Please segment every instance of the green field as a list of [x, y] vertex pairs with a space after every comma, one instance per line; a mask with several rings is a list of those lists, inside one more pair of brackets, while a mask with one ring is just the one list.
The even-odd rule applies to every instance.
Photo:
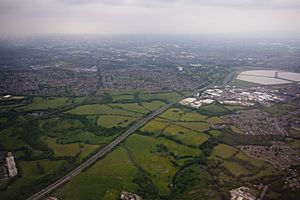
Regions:
[[135, 117], [126, 116], [112, 115], [100, 115], [97, 120], [97, 124], [103, 127], [109, 128], [116, 127], [127, 127], [128, 125], [138, 119]]
[[143, 93], [139, 94], [139, 98], [143, 101], [156, 100], [164, 100], [169, 102], [173, 102], [174, 101], [181, 97], [181, 95], [177, 93], [173, 92], [174, 93]]
[[73, 156], [79, 155], [80, 160], [81, 159], [85, 157], [95, 150], [98, 146], [99, 145], [93, 145], [78, 143], [62, 144], [58, 144], [56, 141], [56, 139], [48, 137], [45, 137], [43, 140], [48, 146], [50, 149], [54, 151], [56, 157], [57, 156]]
[[172, 178], [176, 172], [176, 168], [171, 164], [169, 156], [163, 156], [159, 154], [152, 152], [157, 144], [160, 142], [154, 138], [147, 136], [133, 135], [126, 140], [125, 145], [130, 151], [132, 155], [133, 159], [135, 159], [142, 169], [149, 173], [152, 180], [159, 190], [160, 194], [168, 194], [169, 191], [168, 186], [171, 182]]
[[184, 144], [194, 146], [196, 147], [201, 144], [207, 140], [209, 136], [203, 133], [201, 133], [184, 128], [176, 125], [172, 125], [168, 127], [163, 131], [163, 134], [175, 138], [175, 140], [180, 141]]
[[14, 150], [24, 147], [28, 147], [28, 146], [24, 141], [20, 139], [18, 135], [14, 133], [21, 129], [21, 128], [10, 127], [10, 128], [0, 131], [0, 143], [5, 149]]
[[208, 105], [202, 106], [199, 108], [199, 112], [206, 115], [222, 115], [228, 113], [228, 111], [225, 107], [221, 105], [216, 103], [213, 103]]
[[204, 115], [199, 114], [201, 113], [193, 112], [186, 112], [181, 116], [180, 120], [183, 121], [197, 121], [195, 122], [201, 121], [199, 122], [203, 121], [207, 121], [206, 120], [208, 117]]
[[191, 129], [198, 132], [202, 132], [206, 131], [210, 129], [210, 124], [203, 122], [176, 122], [176, 125], [190, 129]]
[[212, 157], [217, 157], [225, 159], [232, 157], [234, 154], [238, 152], [236, 149], [228, 145], [222, 144], [218, 144], [213, 150], [211, 156]]
[[109, 106], [113, 108], [114, 109], [116, 108], [117, 109], [129, 111], [135, 113], [144, 114], [150, 112], [143, 107], [144, 106], [139, 105], [136, 103], [115, 103], [113, 104], [106, 104]]
[[169, 109], [160, 115], [158, 116], [161, 118], [167, 119], [170, 120], [180, 120], [181, 116], [185, 114], [184, 113], [181, 109], [175, 108], [171, 108]]
[[232, 85], [239, 87], [243, 87], [245, 88], [250, 87], [254, 87], [261, 86], [261, 84], [250, 82], [236, 79], [232, 82]]
[[225, 169], [229, 171], [230, 173], [236, 177], [243, 175], [247, 175], [249, 172], [248, 170], [239, 164], [235, 162], [224, 161], [222, 165]]
[[123, 94], [125, 95], [118, 95], [112, 96], [113, 101], [132, 101], [133, 99], [133, 95], [129, 95]]
[[21, 194], [22, 187], [29, 185], [46, 175], [53, 173], [54, 173], [63, 162], [64, 161], [62, 161], [37, 160], [39, 161], [22, 161], [18, 162], [19, 173], [22, 174], [22, 177], [18, 179], [11, 185], [10, 184], [9, 190], [5, 191], [0, 191], [1, 200], [2, 199], [23, 199], [22, 192]]
[[133, 183], [133, 179], [137, 171], [136, 167], [132, 163], [129, 158], [127, 152], [122, 148], [118, 148], [104, 158], [100, 160], [95, 164], [88, 169], [81, 173], [55, 192], [54, 195], [60, 199], [69, 200], [82, 200], [80, 199], [90, 200], [99, 199], [106, 200], [108, 199], [115, 200], [119, 199], [120, 192], [124, 190], [132, 192], [136, 192], [137, 186]]
[[144, 126], [140, 129], [141, 131], [154, 133], [159, 132], [161, 132], [164, 128], [168, 126], [169, 123], [164, 121], [151, 120], [150, 122], [149, 122]]
[[104, 104], [92, 104], [90, 105], [85, 105], [77, 107], [69, 111], [68, 112], [68, 113], [82, 115], [99, 115], [104, 114], [109, 115], [113, 114], [117, 115], [134, 116], [141, 116], [141, 114], [131, 111], [120, 109], [116, 107], [114, 108], [108, 105]]
[[164, 105], [165, 105], [165, 103], [160, 101], [153, 101], [151, 102], [143, 102], [142, 105], [146, 110], [151, 111], [157, 110], [159, 108]]
[[25, 106], [19, 108], [19, 109], [24, 110], [42, 110], [52, 108], [56, 108], [61, 107], [70, 103], [69, 98], [57, 97], [34, 97], [32, 103]]
[[297, 105], [295, 105], [291, 103], [287, 103], [285, 104], [281, 104], [275, 105], [265, 109], [265, 111], [271, 114], [271, 115], [276, 117], [279, 116], [286, 114], [291, 111], [292, 111], [297, 108]]

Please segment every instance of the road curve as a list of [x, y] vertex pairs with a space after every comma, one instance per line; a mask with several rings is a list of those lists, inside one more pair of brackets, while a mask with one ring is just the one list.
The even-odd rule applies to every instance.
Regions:
[[[180, 98], [173, 102], [161, 107], [153, 112], [142, 118], [138, 120], [138, 121], [122, 134], [110, 143], [103, 148], [101, 149], [95, 154], [83, 163], [71, 171], [63, 177], [54, 182], [39, 192], [33, 195], [26, 200], [36, 200], [40, 199], [67, 182], [73, 177], [77, 175], [85, 169], [94, 163], [100, 158], [107, 154], [108, 153], [116, 146], [124, 140], [130, 135], [132, 134], [152, 119], [180, 101], [183, 98]], [[213, 85], [215, 83], [211, 83], [211, 84], [196, 90], [190, 94], [185, 96], [190, 96], [207, 89]]]

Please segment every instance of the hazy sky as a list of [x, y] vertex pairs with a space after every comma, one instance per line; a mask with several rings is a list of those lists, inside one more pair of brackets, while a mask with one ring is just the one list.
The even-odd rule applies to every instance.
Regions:
[[300, 35], [300, 0], [0, 0], [0, 35], [49, 34], [71, 33], [76, 34], [109, 34], [113, 33], [118, 34], [126, 34], [130, 33], [141, 34], [145, 33], [156, 34], [218, 34], [251, 35], [262, 35], [295, 36]]

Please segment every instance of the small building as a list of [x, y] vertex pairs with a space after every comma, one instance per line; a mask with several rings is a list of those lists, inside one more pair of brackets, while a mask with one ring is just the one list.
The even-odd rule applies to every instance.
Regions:
[[142, 200], [142, 197], [139, 196], [135, 194], [129, 192], [123, 191], [122, 191], [120, 196], [120, 200]]
[[256, 198], [254, 194], [253, 196], [251, 189], [247, 187], [243, 187], [245, 186], [239, 188], [231, 190], [230, 191], [231, 196], [230, 200], [256, 200]]
[[214, 100], [212, 99], [205, 99], [201, 100], [201, 103], [208, 104], [210, 104], [214, 102]]
[[8, 173], [9, 177], [13, 177], [17, 176], [18, 173], [14, 159], [14, 158], [11, 152], [8, 152], [6, 159], [6, 163], [8, 171]]

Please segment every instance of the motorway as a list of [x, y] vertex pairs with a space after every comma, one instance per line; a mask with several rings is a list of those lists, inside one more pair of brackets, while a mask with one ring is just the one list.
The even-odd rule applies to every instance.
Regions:
[[[67, 182], [73, 177], [77, 175], [85, 169], [93, 164], [100, 158], [104, 156], [112, 150], [116, 146], [126, 139], [127, 137], [135, 132], [140, 128], [143, 126], [152, 119], [165, 111], [169, 108], [176, 104], [183, 99], [182, 97], [171, 103], [167, 104], [144, 117], [140, 119], [133, 125], [121, 135], [114, 140], [103, 148], [101, 149], [95, 154], [83, 163], [64, 176], [48, 186], [39, 192], [28, 198], [27, 200], [36, 200], [40, 199], [56, 189], [61, 186]], [[210, 84], [194, 91], [190, 94], [185, 96], [191, 96], [207, 89], [213, 86], [214, 84], [215, 83], [210, 83]], [[233, 75], [231, 72], [225, 79], [223, 85], [227, 84], [229, 79], [231, 79]]]

